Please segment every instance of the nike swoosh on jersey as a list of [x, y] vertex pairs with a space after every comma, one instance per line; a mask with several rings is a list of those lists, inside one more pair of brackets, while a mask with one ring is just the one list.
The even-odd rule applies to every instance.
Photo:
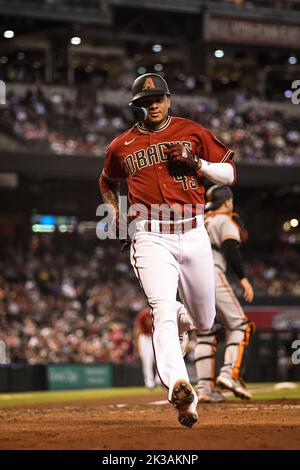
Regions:
[[129, 145], [131, 143], [135, 140], [135, 138], [129, 141], [125, 141], [125, 145]]

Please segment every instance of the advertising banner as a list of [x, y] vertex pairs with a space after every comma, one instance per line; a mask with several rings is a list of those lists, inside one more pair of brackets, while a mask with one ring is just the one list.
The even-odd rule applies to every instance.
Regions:
[[91, 364], [87, 365], [83, 364], [49, 364], [47, 368], [48, 390], [55, 390], [79, 389], [90, 388], [112, 387], [112, 368], [111, 364]]

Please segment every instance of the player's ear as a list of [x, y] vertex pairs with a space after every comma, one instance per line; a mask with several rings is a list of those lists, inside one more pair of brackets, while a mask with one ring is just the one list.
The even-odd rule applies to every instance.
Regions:
[[168, 96], [166, 97], [167, 101], [167, 106], [169, 110], [171, 103], [170, 97]]
[[229, 211], [231, 211], [232, 207], [232, 203], [231, 205], [232, 199], [228, 199], [225, 201], [226, 207], [226, 209]]

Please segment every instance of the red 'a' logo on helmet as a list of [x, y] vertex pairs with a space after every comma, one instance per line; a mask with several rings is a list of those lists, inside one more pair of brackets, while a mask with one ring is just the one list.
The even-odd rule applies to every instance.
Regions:
[[153, 81], [151, 77], [148, 77], [145, 81], [143, 88], [143, 90], [154, 89], [155, 89], [155, 86]]

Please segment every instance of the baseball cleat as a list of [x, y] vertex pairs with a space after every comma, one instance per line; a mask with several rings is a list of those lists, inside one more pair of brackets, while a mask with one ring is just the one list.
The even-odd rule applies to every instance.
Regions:
[[239, 398], [248, 400], [252, 398], [252, 396], [251, 392], [246, 389], [246, 388], [240, 380], [235, 380], [229, 377], [227, 377], [220, 375], [216, 380], [217, 385], [228, 390], [232, 391], [235, 396]]
[[171, 400], [171, 404], [178, 410], [178, 420], [182, 426], [191, 427], [197, 422], [198, 418], [196, 409], [197, 403], [197, 399], [195, 395], [194, 391], [191, 385], [188, 381], [184, 380], [178, 380], [175, 384], [173, 388]]
[[204, 403], [218, 403], [223, 402], [225, 401], [225, 397], [223, 396], [221, 392], [217, 391], [209, 391], [201, 390], [203, 391], [198, 391], [197, 394], [199, 402]]
[[179, 339], [182, 353], [182, 356], [185, 357], [186, 353], [187, 353], [189, 345], [189, 336], [187, 331], [186, 331], [179, 335]]

